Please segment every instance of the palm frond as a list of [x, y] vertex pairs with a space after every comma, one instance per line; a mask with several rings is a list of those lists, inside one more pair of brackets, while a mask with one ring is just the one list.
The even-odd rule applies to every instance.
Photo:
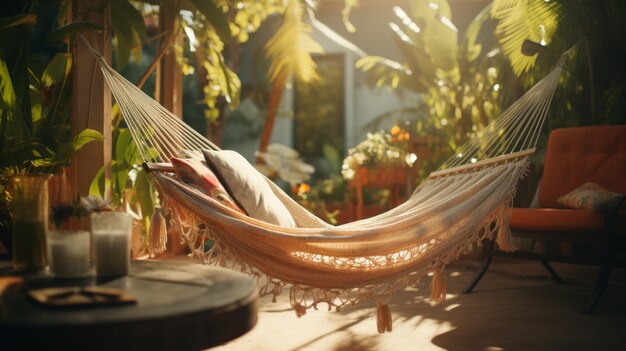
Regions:
[[[416, 48], [422, 46], [430, 61], [443, 70], [453, 70], [457, 64], [458, 52], [458, 30], [451, 21], [451, 9], [448, 1], [442, 0], [421, 0], [410, 2], [411, 7], [409, 13], [421, 27], [421, 31], [417, 35]], [[417, 61], [420, 66], [425, 63]]]
[[351, 9], [358, 6], [358, 0], [344, 0], [344, 7], [342, 11], [341, 12], [342, 16], [342, 20], [346, 29], [349, 33], [354, 33], [357, 31], [356, 30], [355, 26], [351, 23], [350, 18]]
[[547, 2], [543, 0], [495, 0], [491, 11], [492, 17], [498, 21], [496, 28], [496, 34], [502, 47], [503, 51], [510, 61], [515, 74], [518, 75], [529, 70], [535, 64], [536, 56], [524, 56], [521, 51], [522, 43], [527, 39], [544, 45], [549, 44], [552, 36], [558, 26], [559, 16], [559, 5], [554, 2]]
[[301, 3], [296, 0], [291, 0], [285, 11], [283, 23], [276, 33], [265, 46], [266, 56], [272, 61], [269, 70], [269, 77], [271, 81], [285, 80], [292, 75], [297, 79], [304, 82], [308, 82], [320, 79], [316, 69], [316, 65], [310, 53], [319, 53], [323, 52], [322, 47], [312, 38], [310, 26], [303, 21], [303, 8]]
[[392, 89], [397, 88], [401, 81], [405, 79], [407, 80], [412, 77], [412, 71], [404, 65], [386, 58], [378, 56], [367, 56], [360, 59], [355, 63], [355, 67], [362, 70], [364, 72], [369, 72], [367, 76], [367, 80], [370, 86], [378, 88], [384, 86], [388, 86]]

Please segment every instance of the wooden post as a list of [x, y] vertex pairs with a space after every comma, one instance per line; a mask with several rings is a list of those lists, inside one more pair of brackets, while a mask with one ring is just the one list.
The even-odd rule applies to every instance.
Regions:
[[[72, 134], [76, 135], [87, 127], [101, 132], [104, 137], [104, 142], [92, 142], [83, 147], [74, 158], [70, 171], [70, 187], [72, 195], [78, 192], [82, 196], [88, 195], [89, 188], [93, 179], [102, 166], [110, 162], [112, 150], [111, 119], [111, 110], [112, 102], [111, 93], [93, 56], [86, 47], [83, 41], [77, 38], [75, 44], [73, 62], [73, 83], [71, 112], [72, 116]], [[86, 37], [95, 44], [107, 62], [111, 63], [111, 33], [109, 21], [110, 15], [109, 0], [72, 0], [73, 16], [79, 20], [88, 21], [102, 26], [104, 30], [98, 33], [85, 33]], [[105, 190], [105, 198], [110, 198], [110, 189]], [[110, 167], [105, 173], [106, 178], [110, 180]]]
[[[182, 101], [183, 97], [182, 90], [182, 71], [176, 60], [175, 46], [179, 46], [183, 44], [183, 39], [182, 34], [179, 30], [179, 14], [180, 8], [177, 1], [167, 0], [162, 0], [159, 13], [159, 26], [161, 34], [171, 31], [176, 31], [174, 42], [168, 52], [161, 61], [157, 76], [157, 80], [158, 102], [175, 115], [182, 118]], [[165, 35], [161, 38], [166, 38], [169, 36]]]

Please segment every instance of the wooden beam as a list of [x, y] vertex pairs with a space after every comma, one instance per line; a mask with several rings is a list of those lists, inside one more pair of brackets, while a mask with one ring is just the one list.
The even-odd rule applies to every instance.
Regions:
[[536, 148], [532, 148], [525, 150], [521, 151], [503, 155], [487, 159], [470, 164], [467, 164], [438, 171], [432, 172], [428, 178], [432, 179], [446, 175], [456, 173], [461, 173], [473, 170], [473, 169], [499, 163], [503, 163], [509, 161], [533, 155], [536, 151]]
[[[161, 61], [160, 69], [157, 75], [158, 93], [158, 102], [175, 115], [182, 118], [182, 102], [183, 98], [182, 87], [182, 71], [180, 66], [176, 60], [175, 46], [181, 46], [183, 43], [183, 36], [179, 29], [179, 15], [180, 7], [177, 1], [167, 0], [162, 0], [159, 13], [159, 23], [160, 33], [175, 32], [174, 36], [173, 44]], [[168, 35], [162, 35], [163, 40], [167, 40]]]
[[174, 172], [175, 170], [172, 164], [170, 163], [160, 163], [146, 162], [142, 164], [143, 169], [148, 173], [159, 172]]
[[[76, 135], [87, 127], [103, 133], [104, 142], [93, 142], [88, 144], [80, 150], [74, 158], [70, 171], [70, 188], [72, 194], [79, 193], [83, 196], [88, 195], [89, 187], [93, 179], [102, 166], [110, 162], [112, 150], [111, 121], [111, 110], [112, 102], [111, 93], [93, 56], [86, 47], [83, 40], [75, 40], [73, 67], [73, 83], [71, 112], [72, 116], [72, 134]], [[109, 22], [110, 14], [109, 0], [72, 0], [72, 8], [74, 19], [91, 22], [101, 26], [105, 29], [98, 33], [86, 33], [86, 37], [94, 43], [110, 65], [111, 59], [111, 31]], [[104, 198], [110, 198], [110, 189], [106, 189]], [[104, 174], [110, 180], [110, 168]]]

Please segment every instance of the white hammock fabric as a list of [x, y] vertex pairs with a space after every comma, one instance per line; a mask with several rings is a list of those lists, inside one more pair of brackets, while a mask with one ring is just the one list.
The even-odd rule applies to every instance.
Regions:
[[[517, 182], [525, 175], [562, 69], [563, 59], [552, 72], [531, 89], [496, 120], [419, 186], [405, 203], [381, 215], [336, 227], [331, 226], [309, 213], [269, 180], [270, 186], [294, 217], [298, 228], [285, 228], [263, 222], [236, 212], [180, 181], [171, 173], [155, 172], [161, 191], [163, 205], [172, 216], [171, 224], [178, 226], [193, 255], [201, 257], [208, 263], [231, 267], [258, 277], [260, 294], [277, 296], [288, 289], [291, 305], [298, 316], [304, 315], [307, 309], [323, 303], [336, 310], [364, 299], [373, 299], [379, 304], [376, 312], [378, 332], [392, 331], [391, 315], [386, 302], [394, 292], [414, 284], [427, 274], [433, 273], [432, 296], [434, 300], [445, 300], [446, 290], [443, 269], [447, 264], [473, 248], [486, 238], [495, 238], [501, 249], [510, 250], [512, 246], [508, 223]], [[94, 50], [99, 64], [145, 162], [168, 162], [170, 158], [180, 156], [182, 150], [219, 149], [112, 69]], [[215, 240], [213, 249], [204, 252], [204, 239]]]

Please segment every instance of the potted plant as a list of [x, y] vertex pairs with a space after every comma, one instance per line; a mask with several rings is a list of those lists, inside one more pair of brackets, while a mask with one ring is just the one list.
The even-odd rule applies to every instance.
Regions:
[[[37, 199], [44, 202], [42, 230], [47, 230], [47, 217], [48, 205], [47, 190], [43, 191], [35, 185], [28, 185], [27, 179], [37, 179], [45, 188], [44, 176], [29, 177], [33, 175], [49, 175], [62, 174], [65, 167], [69, 166], [74, 153], [87, 143], [103, 139], [101, 134], [88, 128], [73, 136], [71, 134], [70, 108], [71, 100], [71, 57], [70, 46], [63, 42], [52, 45], [47, 42], [48, 32], [43, 29], [50, 17], [57, 14], [45, 9], [37, 13], [21, 14], [0, 19], [0, 84], [0, 239], [10, 250], [11, 234], [13, 225], [10, 214], [14, 202], [24, 208], [33, 208], [13, 196], [24, 195], [28, 197], [29, 192], [42, 193]], [[21, 189], [13, 193], [9, 191], [11, 187], [10, 183], [16, 176], [26, 179], [20, 183]], [[70, 34], [65, 28], [62, 33]], [[34, 266], [40, 266], [40, 262]]]
[[369, 183], [384, 186], [388, 183], [396, 181], [398, 177], [405, 178], [406, 176], [405, 170], [411, 167], [417, 159], [416, 155], [409, 150], [410, 146], [410, 133], [395, 124], [389, 132], [381, 131], [367, 134], [367, 139], [348, 151], [348, 156], [343, 160], [342, 171], [343, 178], [350, 181], [359, 181], [364, 184]]
[[386, 207], [397, 205], [401, 199], [401, 190], [410, 186], [409, 171], [417, 159], [416, 155], [411, 151], [410, 132], [395, 124], [389, 132], [383, 131], [367, 134], [367, 139], [360, 143], [356, 147], [349, 150], [348, 155], [343, 161], [342, 170], [342, 177], [355, 189], [356, 205], [356, 219], [363, 218], [365, 205], [367, 198], [374, 199], [378, 205], [382, 205], [379, 210], [366, 212], [370, 215], [378, 214]]

